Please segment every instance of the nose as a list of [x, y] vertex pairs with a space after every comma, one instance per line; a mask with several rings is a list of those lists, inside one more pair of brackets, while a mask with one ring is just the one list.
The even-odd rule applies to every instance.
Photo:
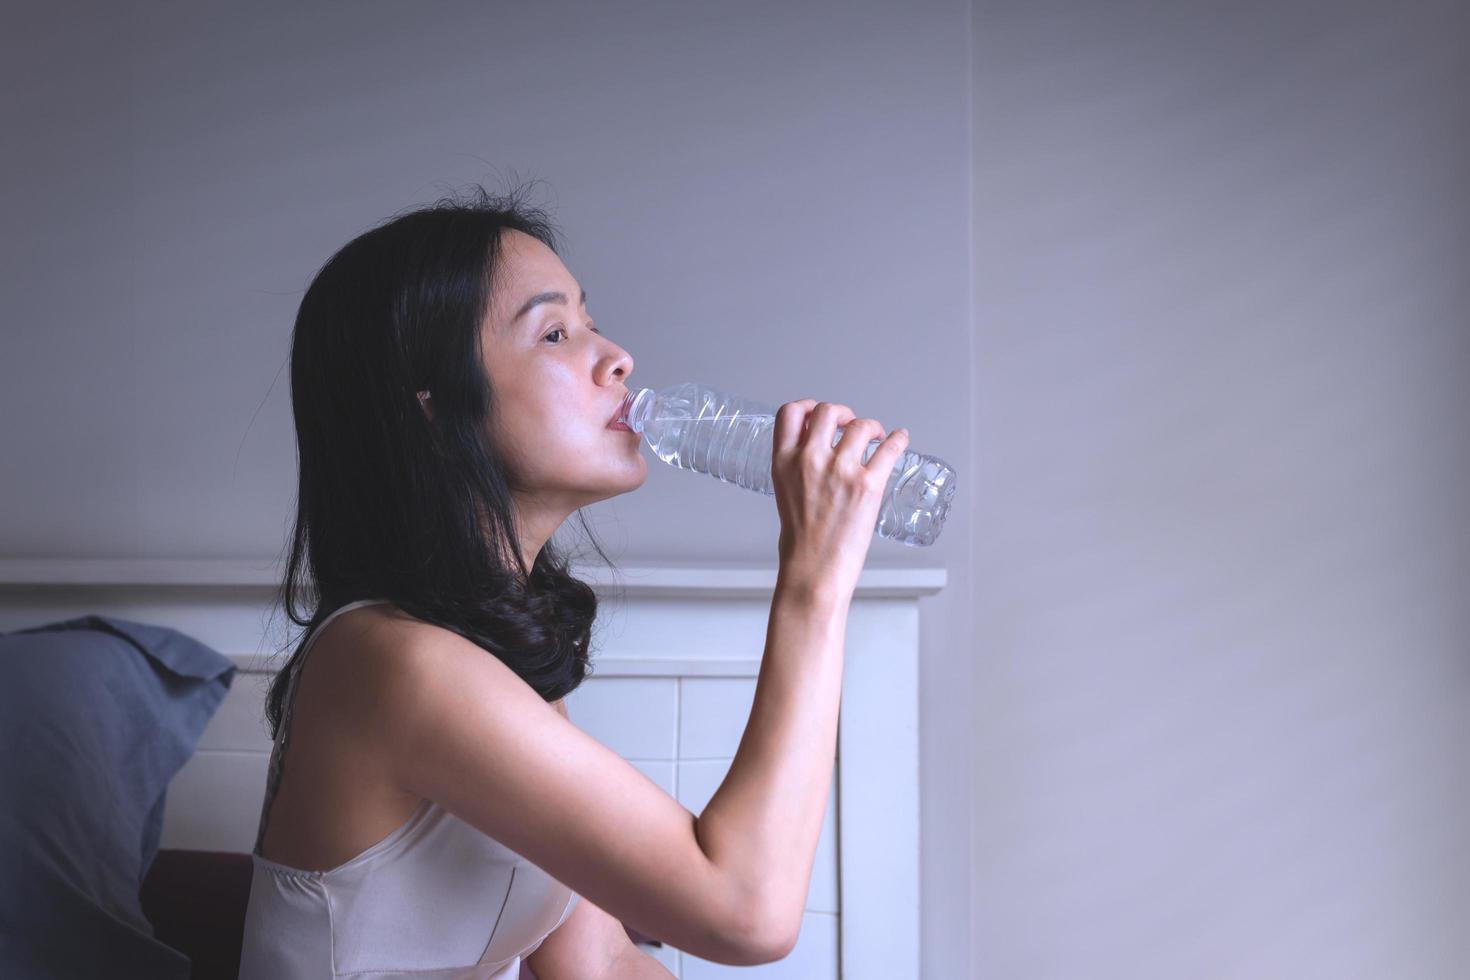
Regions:
[[624, 381], [632, 372], [634, 365], [634, 361], [631, 355], [626, 351], [618, 347], [618, 355], [611, 360], [613, 378]]

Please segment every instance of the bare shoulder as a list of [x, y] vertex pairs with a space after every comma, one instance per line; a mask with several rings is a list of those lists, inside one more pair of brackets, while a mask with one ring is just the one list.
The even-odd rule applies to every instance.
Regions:
[[[385, 712], [402, 713], [411, 703], [457, 689], [464, 683], [484, 683], [512, 687], [534, 695], [529, 686], [496, 656], [452, 630], [414, 617], [389, 602], [349, 610], [331, 625], [340, 630], [329, 638], [325, 633], [319, 642], [326, 648], [317, 656], [331, 664], [324, 669], [344, 681], [340, 686], [355, 715], [372, 719], [371, 732], [382, 737], [395, 730], [398, 718]], [[545, 706], [567, 717], [565, 706], [559, 700]], [[396, 742], [386, 738], [382, 750], [391, 752]]]
[[[444, 659], [432, 653], [462, 645], [475, 646], [451, 630], [419, 619], [403, 611], [391, 603], [379, 603], [350, 610], [342, 614], [332, 625], [338, 629], [330, 641], [331, 654], [325, 654], [328, 658], [351, 657], [354, 667], [360, 670], [380, 669], [392, 666], [403, 659], [428, 656], [434, 664]], [[328, 646], [329, 638], [325, 632], [317, 643]]]
[[452, 670], [454, 658], [443, 653], [461, 644], [473, 646], [450, 630], [420, 620], [385, 602], [351, 609], [336, 617], [314, 640], [309, 660], [303, 665], [298, 702], [309, 703], [341, 731], [350, 730], [366, 742], [378, 742], [386, 726], [383, 711], [388, 708], [390, 689], [416, 671]]
[[404, 611], [393, 603], [383, 602], [360, 607], [344, 613], [340, 618], [345, 621], [352, 620], [376, 639], [401, 640], [413, 637], [432, 638], [437, 636], [457, 637], [452, 631], [440, 626], [426, 622]]

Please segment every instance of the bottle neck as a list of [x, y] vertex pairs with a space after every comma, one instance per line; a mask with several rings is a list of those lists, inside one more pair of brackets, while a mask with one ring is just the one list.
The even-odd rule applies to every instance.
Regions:
[[646, 423], [652, 416], [657, 393], [652, 388], [642, 388], [632, 395], [626, 414], [625, 423], [636, 432], [641, 434]]

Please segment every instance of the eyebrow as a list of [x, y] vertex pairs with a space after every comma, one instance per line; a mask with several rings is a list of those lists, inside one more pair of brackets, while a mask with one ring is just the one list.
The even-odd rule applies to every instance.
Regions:
[[[561, 292], [542, 292], [531, 297], [520, 309], [512, 319], [512, 323], [518, 320], [536, 306], [543, 303], [553, 302], [563, 304], [568, 302], [567, 295]], [[582, 289], [580, 301], [584, 306], [587, 298], [586, 289]]]

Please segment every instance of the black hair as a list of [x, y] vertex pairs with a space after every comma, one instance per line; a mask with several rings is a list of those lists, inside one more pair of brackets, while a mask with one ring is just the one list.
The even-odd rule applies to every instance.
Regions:
[[[284, 579], [274, 598], [293, 623], [306, 627], [289, 660], [271, 681], [265, 709], [273, 738], [279, 730], [289, 674], [318, 625], [333, 611], [358, 599], [383, 598], [418, 620], [447, 628], [499, 658], [549, 703], [577, 688], [589, 672], [588, 650], [598, 602], [594, 589], [569, 573], [570, 558], [548, 541], [527, 569], [516, 530], [506, 463], [488, 435], [496, 400], [483, 366], [481, 328], [492, 295], [503, 233], [510, 228], [533, 236], [558, 253], [558, 234], [544, 209], [529, 205], [517, 189], [500, 197], [475, 184], [472, 192], [400, 214], [349, 241], [316, 273], [300, 304], [292, 334], [290, 380], [299, 469], [297, 503]], [[579, 509], [583, 530], [602, 561], [609, 563]], [[431, 390], [432, 420], [422, 410], [416, 392]]]

